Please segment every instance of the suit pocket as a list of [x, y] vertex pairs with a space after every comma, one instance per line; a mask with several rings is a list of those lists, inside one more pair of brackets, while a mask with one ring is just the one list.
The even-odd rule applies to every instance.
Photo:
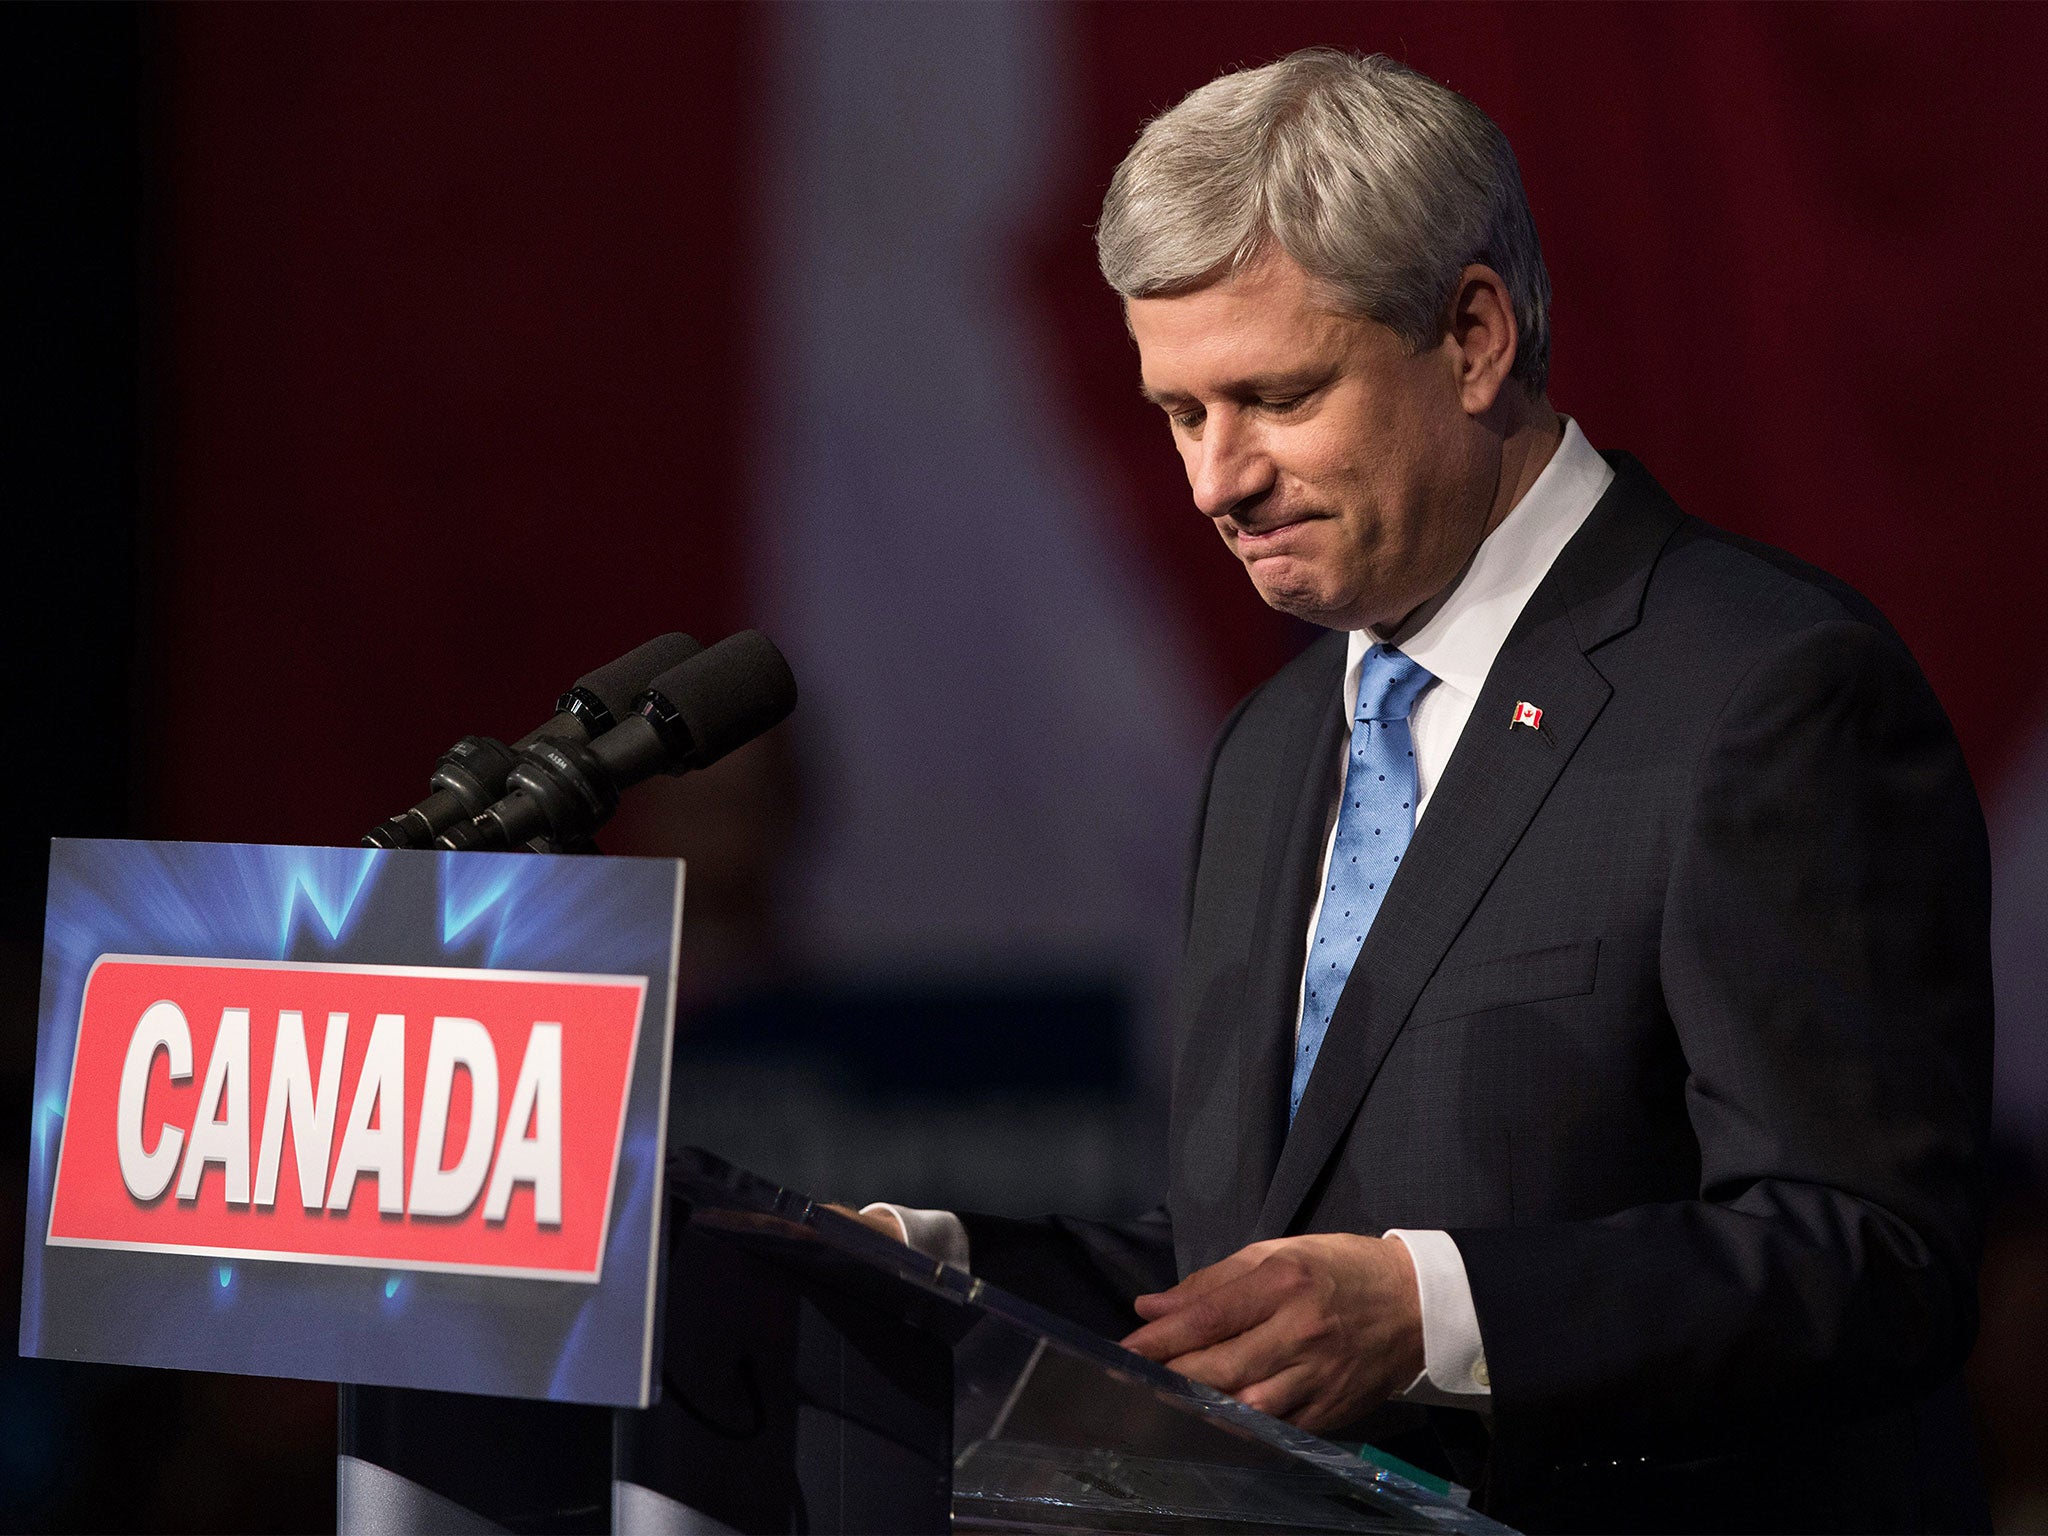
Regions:
[[1443, 971], [1423, 992], [1408, 1021], [1411, 1028], [1486, 1011], [1587, 994], [1595, 990], [1600, 940], [1589, 939], [1528, 951]]

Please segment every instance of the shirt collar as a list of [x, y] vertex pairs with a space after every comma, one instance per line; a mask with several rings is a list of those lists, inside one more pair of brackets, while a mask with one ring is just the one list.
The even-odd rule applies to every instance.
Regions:
[[[1392, 644], [1431, 673], [1444, 686], [1475, 700], [1495, 659], [1530, 596], [1613, 480], [1615, 472], [1584, 437], [1577, 423], [1567, 416], [1560, 445], [1533, 484], [1480, 546], [1445, 596], [1422, 610], [1426, 616], [1410, 630], [1391, 637]], [[1347, 719], [1355, 713], [1363, 657], [1369, 648], [1387, 638], [1369, 629], [1349, 632], [1344, 699]]]

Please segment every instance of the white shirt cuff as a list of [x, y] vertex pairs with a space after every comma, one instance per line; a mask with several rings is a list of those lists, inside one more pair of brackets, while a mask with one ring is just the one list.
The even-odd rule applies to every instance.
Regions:
[[1400, 1396], [1407, 1401], [1476, 1409], [1491, 1402], [1490, 1380], [1466, 1269], [1455, 1241], [1445, 1231], [1392, 1229], [1382, 1236], [1400, 1239], [1409, 1251], [1416, 1274], [1422, 1318], [1425, 1368]]
[[969, 1248], [966, 1230], [956, 1215], [949, 1211], [909, 1208], [878, 1201], [862, 1207], [860, 1215], [883, 1212], [894, 1218], [902, 1232], [902, 1242], [924, 1257], [963, 1269], [969, 1268]]

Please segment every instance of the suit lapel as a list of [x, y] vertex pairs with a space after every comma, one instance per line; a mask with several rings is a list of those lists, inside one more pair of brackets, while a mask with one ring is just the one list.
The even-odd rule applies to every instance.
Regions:
[[[1682, 516], [1633, 460], [1614, 455], [1617, 479], [1536, 591], [1504, 644], [1339, 1000], [1294, 1124], [1287, 1134], [1253, 1233], [1254, 1240], [1285, 1234], [1295, 1221], [1367, 1093], [1419, 995], [1609, 698], [1612, 689], [1585, 653], [1635, 623], [1651, 564]], [[1510, 726], [1514, 705], [1525, 699], [1543, 708], [1542, 730]], [[1305, 932], [1306, 910], [1287, 933]], [[1298, 977], [1301, 946], [1290, 949]]]
[[1342, 700], [1344, 650], [1341, 640], [1329, 645], [1329, 660], [1313, 669], [1284, 726], [1282, 768], [1278, 774], [1254, 926], [1254, 963], [1247, 979], [1245, 1015], [1239, 1033], [1240, 1210], [1246, 1227], [1259, 1212], [1285, 1137], [1292, 1045], [1306, 932], [1344, 731]]

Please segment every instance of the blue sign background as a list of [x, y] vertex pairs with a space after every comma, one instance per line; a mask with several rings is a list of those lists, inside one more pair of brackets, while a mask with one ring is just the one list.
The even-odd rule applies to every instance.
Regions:
[[[682, 881], [681, 861], [61, 839], [52, 844], [31, 1139], [20, 1347], [22, 1354], [624, 1405], [643, 1405], [658, 1374], [657, 1240]], [[104, 953], [641, 975], [648, 978], [601, 1282], [597, 1285], [45, 1246], [50, 1202], [85, 982], [97, 957]]]

